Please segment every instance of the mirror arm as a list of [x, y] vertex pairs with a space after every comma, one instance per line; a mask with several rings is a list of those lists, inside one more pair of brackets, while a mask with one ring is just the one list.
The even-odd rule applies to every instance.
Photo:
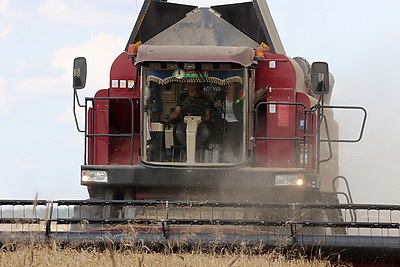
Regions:
[[76, 112], [76, 103], [77, 103], [79, 107], [85, 107], [85, 111], [86, 109], [86, 105], [84, 105], [80, 104], [79, 98], [77, 93], [76, 89], [74, 89], [73, 104], [73, 111], [75, 123], [76, 127], [78, 131], [84, 133], [85, 131], [85, 129], [81, 130], [79, 126], [78, 120]]

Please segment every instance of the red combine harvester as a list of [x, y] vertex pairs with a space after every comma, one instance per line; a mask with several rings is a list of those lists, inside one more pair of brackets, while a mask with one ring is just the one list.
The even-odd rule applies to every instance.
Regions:
[[[338, 142], [358, 142], [362, 136], [367, 114], [363, 107], [329, 105], [334, 81], [325, 62], [308, 63], [304, 58], [291, 58], [286, 55], [265, 0], [203, 8], [152, 0], [145, 0], [125, 50], [115, 60], [111, 67], [109, 88], [101, 90], [81, 103], [77, 90], [85, 87], [87, 72], [86, 58], [75, 58], [73, 76], [75, 120], [78, 130], [85, 134], [85, 161], [81, 168], [81, 184], [88, 187], [90, 200], [0, 200], [0, 226], [11, 228], [7, 231], [0, 231], [0, 244], [25, 241], [31, 237], [46, 241], [90, 243], [104, 246], [104, 240], [111, 240], [114, 245], [125, 245], [127, 240], [148, 247], [162, 245], [169, 249], [176, 244], [236, 247], [249, 246], [292, 249], [299, 246], [306, 253], [364, 263], [400, 262], [400, 205], [354, 204], [345, 178], [338, 173]], [[334, 118], [334, 109], [362, 114], [359, 136], [352, 140], [339, 139], [338, 126]], [[85, 109], [85, 122], [82, 130], [76, 115], [76, 105]], [[345, 193], [338, 190], [339, 182], [343, 182]]]
[[[145, 1], [124, 52], [119, 55], [111, 66], [109, 88], [98, 91], [93, 98], [86, 98], [84, 106], [86, 110], [85, 128], [81, 130], [85, 135], [85, 163], [81, 168], [81, 184], [87, 186], [90, 199], [115, 200], [154, 200], [319, 203], [338, 203], [338, 196], [331, 184], [339, 176], [337, 143], [342, 141], [357, 142], [361, 137], [365, 119], [358, 140], [338, 140], [338, 127], [333, 115], [332, 108], [363, 109], [355, 107], [329, 107], [333, 84], [333, 79], [325, 62], [314, 62], [311, 67], [305, 59], [287, 57], [265, 1], [259, 1], [203, 8], [160, 1]], [[85, 87], [86, 73], [86, 59], [77, 57], [74, 62], [74, 92], [80, 106], [76, 90]], [[98, 216], [109, 217], [118, 213], [124, 217], [132, 212], [115, 207]], [[269, 212], [260, 212], [267, 216]]]

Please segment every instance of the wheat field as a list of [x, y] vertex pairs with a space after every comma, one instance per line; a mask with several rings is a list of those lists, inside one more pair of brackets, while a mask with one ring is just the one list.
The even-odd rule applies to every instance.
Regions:
[[228, 251], [210, 252], [195, 251], [189, 252], [171, 252], [155, 253], [142, 248], [141, 251], [129, 249], [114, 249], [109, 247], [106, 249], [101, 250], [93, 248], [79, 248], [73, 247], [62, 248], [55, 244], [51, 245], [35, 244], [25, 244], [10, 248], [4, 245], [0, 252], [0, 266], [83, 266], [110, 266], [114, 267], [119, 266], [197, 266], [201, 267], [222, 266], [284, 266], [334, 266], [327, 260], [310, 260], [300, 255], [293, 258], [289, 259], [276, 250], [265, 254], [255, 254], [240, 252], [226, 252]]

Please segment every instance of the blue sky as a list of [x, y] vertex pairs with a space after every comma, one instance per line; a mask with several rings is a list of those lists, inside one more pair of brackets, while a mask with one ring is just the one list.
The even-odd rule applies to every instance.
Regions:
[[[0, 163], [2, 174], [0, 178], [0, 198], [34, 198], [36, 193], [43, 199], [82, 199], [87, 197], [86, 189], [79, 184], [80, 166], [83, 161], [83, 138], [75, 128], [72, 112], [72, 93], [71, 82], [73, 58], [79, 56], [87, 57], [89, 69], [87, 87], [79, 93], [82, 97], [91, 95], [100, 88], [107, 88], [109, 71], [112, 62], [124, 48], [143, 0], [52, 0], [20, 1], [0, 0], [0, 120], [2, 124]], [[397, 100], [400, 96], [399, 73], [400, 21], [398, 13], [400, 6], [400, 0], [333, 0], [269, 0], [268, 4], [287, 53], [290, 57], [301, 56], [311, 61], [327, 61], [336, 81], [332, 99], [333, 104], [363, 106], [368, 109], [369, 115], [365, 136], [361, 143], [341, 146], [341, 174], [348, 177], [355, 202], [400, 203], [400, 166], [398, 162], [400, 146], [400, 107]], [[353, 137], [359, 122], [359, 117], [337, 113], [342, 137]], [[234, 1], [170, 1], [203, 6], [227, 3]]]

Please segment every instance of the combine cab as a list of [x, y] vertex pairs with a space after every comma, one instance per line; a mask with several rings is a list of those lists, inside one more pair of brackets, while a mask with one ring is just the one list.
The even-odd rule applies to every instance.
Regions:
[[[81, 130], [85, 136], [85, 162], [81, 168], [81, 184], [87, 187], [91, 200], [133, 200], [158, 201], [260, 203], [337, 203], [338, 152], [338, 141], [357, 142], [361, 138], [366, 116], [365, 109], [357, 107], [337, 107], [329, 106], [333, 85], [333, 79], [325, 62], [316, 62], [311, 65], [303, 58], [291, 58], [286, 55], [266, 3], [262, 0], [250, 2], [201, 8], [159, 1], [145, 1], [125, 50], [115, 60], [111, 67], [109, 88], [98, 91], [94, 97], [85, 98], [85, 104], [80, 104], [77, 91], [86, 85], [86, 59], [76, 58], [74, 64], [74, 103], [86, 108], [85, 128]], [[265, 208], [261, 205], [253, 209], [243, 209], [231, 219], [294, 220], [303, 215], [303, 220], [322, 219], [341, 221], [341, 212], [333, 213], [319, 211], [297, 214], [277, 208]], [[338, 127], [333, 114], [334, 108], [353, 109], [365, 114], [358, 140], [338, 140]], [[114, 205], [90, 210], [93, 216], [101, 218], [139, 218], [147, 211], [122, 205]], [[201, 96], [201, 102], [185, 103], [186, 98]], [[76, 213], [90, 212], [77, 208]], [[178, 209], [176, 217], [184, 216]], [[203, 218], [211, 215], [205, 212]]]

